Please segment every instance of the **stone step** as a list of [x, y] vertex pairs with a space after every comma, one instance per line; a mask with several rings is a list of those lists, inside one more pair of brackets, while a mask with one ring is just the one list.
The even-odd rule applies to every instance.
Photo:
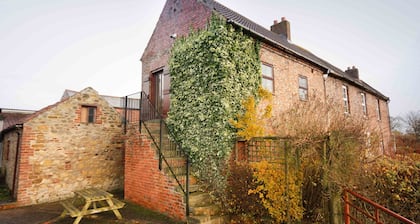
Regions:
[[172, 159], [176, 159], [181, 158], [185, 160], [186, 158], [183, 157], [183, 153], [180, 152], [176, 150], [166, 150], [164, 149], [161, 151], [163, 155], [166, 159], [170, 158]]
[[[164, 167], [163, 169], [166, 174], [170, 175], [181, 176], [186, 175], [186, 169], [183, 165], [183, 167], [177, 167], [171, 166], [170, 168], [168, 167]], [[172, 173], [171, 171], [172, 169]]]
[[[190, 184], [189, 187], [189, 193], [201, 192], [200, 185], [196, 184]], [[183, 193], [180, 187], [178, 185], [176, 188], [176, 191]], [[183, 185], [184, 188], [187, 186]]]
[[[180, 157], [168, 157], [167, 154], [163, 153], [165, 157], [166, 160], [171, 167], [185, 167], [186, 165], [186, 158]], [[166, 165], [167, 164], [163, 163], [163, 167], [166, 167]]]
[[214, 204], [210, 204], [212, 205], [208, 205], [199, 207], [191, 207], [190, 209], [190, 213], [194, 216], [212, 216], [220, 214], [220, 207]]
[[212, 204], [212, 200], [209, 194], [205, 192], [194, 192], [189, 195], [189, 201], [190, 207], [200, 207], [207, 206]]
[[226, 217], [222, 216], [217, 216], [217, 215], [215, 216], [192, 216], [188, 219], [188, 223], [193, 224], [224, 224], [228, 223], [228, 221]]

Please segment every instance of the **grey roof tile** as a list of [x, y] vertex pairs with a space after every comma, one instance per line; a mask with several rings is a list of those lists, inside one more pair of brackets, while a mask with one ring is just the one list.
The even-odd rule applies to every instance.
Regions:
[[342, 70], [315, 55], [309, 51], [303, 48], [288, 41], [285, 36], [280, 35], [273, 32], [263, 27], [249, 19], [230, 9], [214, 0], [207, 0], [206, 3], [213, 10], [225, 17], [229, 22], [234, 24], [238, 26], [256, 36], [266, 42], [270, 44], [290, 52], [296, 56], [300, 57], [309, 61], [325, 69], [326, 70], [330, 70], [331, 74], [338, 78], [345, 80], [385, 100], [389, 100], [389, 98], [384, 95], [380, 92], [361, 80], [355, 79], [349, 76]]

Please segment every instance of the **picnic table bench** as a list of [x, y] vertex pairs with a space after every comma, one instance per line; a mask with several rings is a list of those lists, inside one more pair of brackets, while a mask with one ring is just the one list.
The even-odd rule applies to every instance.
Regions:
[[[126, 204], [114, 198], [112, 194], [102, 190], [95, 188], [90, 188], [79, 191], [75, 191], [75, 197], [70, 199], [65, 200], [60, 202], [64, 209], [60, 217], [64, 217], [69, 214], [72, 218], [77, 217], [72, 224], [78, 224], [84, 216], [107, 211], [112, 211], [118, 219], [123, 219], [118, 209], [122, 208]], [[75, 202], [81, 199], [84, 203], [79, 210], [79, 206], [76, 205]]]

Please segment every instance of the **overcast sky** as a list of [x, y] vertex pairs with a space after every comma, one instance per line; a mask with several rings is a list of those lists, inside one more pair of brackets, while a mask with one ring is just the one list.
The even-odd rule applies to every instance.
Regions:
[[[139, 60], [153, 31], [166, 0], [0, 0], [0, 108], [27, 109], [37, 110], [59, 101], [65, 89], [69, 89], [79, 91], [90, 86], [103, 95], [124, 96], [141, 90], [141, 64]], [[420, 0], [301, 0], [219, 0], [219, 2], [261, 25], [269, 28], [275, 19], [280, 20], [284, 15], [291, 23], [292, 42], [305, 48], [343, 70], [353, 65], [359, 68], [360, 78], [391, 98], [390, 109], [392, 116], [404, 115], [409, 111], [420, 110], [420, 12]]]

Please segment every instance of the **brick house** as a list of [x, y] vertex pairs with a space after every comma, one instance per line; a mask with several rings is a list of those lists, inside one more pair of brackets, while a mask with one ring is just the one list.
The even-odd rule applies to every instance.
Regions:
[[72, 196], [73, 191], [89, 187], [98, 187], [106, 190], [123, 189], [123, 134], [120, 114], [102, 97], [93, 89], [89, 87], [64, 98], [56, 104], [46, 107], [37, 112], [18, 117], [14, 115], [12, 120], [10, 114], [3, 110], [3, 129], [1, 133], [2, 152], [3, 152], [1, 167], [2, 172], [5, 176], [7, 186], [12, 190], [12, 194], [18, 206], [28, 205], [54, 201]]
[[390, 139], [389, 111], [388, 104], [390, 99], [360, 79], [358, 70], [355, 66], [347, 68], [345, 72], [301, 47], [292, 43], [291, 38], [290, 23], [284, 17], [280, 22], [276, 21], [268, 30], [232, 10], [213, 0], [202, 1], [192, 0], [168, 0], [165, 5], [155, 29], [141, 58], [142, 64], [142, 90], [149, 94], [151, 99], [164, 114], [169, 110], [170, 78], [168, 62], [171, 47], [176, 36], [187, 36], [191, 29], [199, 29], [205, 27], [213, 12], [222, 15], [227, 21], [235, 26], [243, 29], [245, 33], [261, 41], [260, 59], [262, 63], [262, 70], [263, 86], [272, 91], [274, 96], [274, 109], [281, 110], [289, 108], [294, 101], [305, 100], [309, 93], [318, 93], [323, 95], [325, 86], [326, 97], [333, 98], [342, 101], [344, 105], [343, 112], [356, 116], [365, 116], [370, 127], [380, 130], [382, 135], [382, 151], [387, 152]]
[[[281, 111], [286, 109], [299, 100], [311, 100], [307, 95], [314, 92], [323, 98], [331, 98], [343, 105], [343, 112], [353, 116], [363, 116], [370, 129], [380, 131], [380, 152], [385, 153], [389, 151], [388, 146], [390, 141], [389, 98], [360, 79], [358, 68], [350, 67], [344, 71], [291, 42], [290, 23], [283, 17], [280, 22], [276, 21], [269, 29], [261, 26], [232, 10], [213, 0], [167, 0], [151, 37], [141, 58], [142, 66], [142, 89], [148, 96], [153, 105], [164, 115], [169, 111], [170, 87], [170, 77], [168, 63], [171, 48], [175, 38], [188, 35], [191, 29], [200, 29], [205, 27], [213, 13], [219, 14], [235, 27], [240, 28], [247, 34], [261, 42], [260, 57], [262, 69], [262, 85], [273, 93], [274, 99], [273, 110]], [[139, 163], [157, 163], [157, 157], [153, 152], [152, 142], [147, 135], [138, 133], [142, 137], [130, 139], [134, 141], [140, 141], [137, 148], [134, 143], [126, 148], [126, 171], [125, 188], [126, 198], [181, 219], [186, 218], [182, 214], [182, 205], [178, 210], [173, 206], [183, 199], [172, 190], [174, 184], [169, 182], [170, 188], [162, 186], [162, 182], [151, 185], [142, 173], [131, 172]], [[159, 199], [147, 195], [147, 191], [156, 191], [179, 198], [168, 204], [161, 204]], [[158, 170], [146, 169], [156, 176], [161, 175]], [[140, 160], [136, 164], [131, 155], [136, 155]], [[138, 191], [133, 190], [148, 186], [146, 191]], [[152, 154], [146, 155], [146, 151]]]

